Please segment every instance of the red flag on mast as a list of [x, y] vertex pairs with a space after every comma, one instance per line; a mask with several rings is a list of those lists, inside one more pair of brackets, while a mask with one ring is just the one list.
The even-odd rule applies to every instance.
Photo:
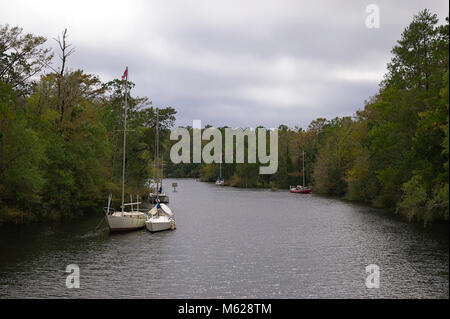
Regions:
[[122, 76], [122, 80], [123, 79], [127, 78], [128, 73], [127, 75], [128, 71], [127, 73], [128, 69], [129, 68], [126, 68]]

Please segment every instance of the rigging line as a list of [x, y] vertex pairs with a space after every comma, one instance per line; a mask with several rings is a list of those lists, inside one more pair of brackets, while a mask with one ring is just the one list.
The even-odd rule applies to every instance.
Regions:
[[103, 216], [100, 221], [97, 225], [94, 230], [94, 232], [96, 232], [101, 224], [105, 221], [105, 219]]
[[[112, 165], [111, 178], [111, 182], [114, 182], [114, 177], [115, 173], [114, 169], [115, 165], [117, 147], [118, 143], [118, 134], [116, 130], [114, 130], [115, 134], [114, 132], [113, 143], [113, 147], [112, 152], [113, 150], [112, 159]], [[115, 127], [116, 129], [116, 126]]]

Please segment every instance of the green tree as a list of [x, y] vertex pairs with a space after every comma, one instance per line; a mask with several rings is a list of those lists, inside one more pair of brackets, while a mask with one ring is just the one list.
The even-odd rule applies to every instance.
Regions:
[[50, 62], [53, 56], [50, 49], [41, 47], [46, 41], [45, 37], [35, 36], [31, 33], [23, 34], [23, 29], [19, 27], [11, 27], [8, 25], [0, 25], [0, 82], [6, 83], [11, 85], [17, 95], [25, 95], [30, 92], [32, 84], [31, 79], [45, 68]]

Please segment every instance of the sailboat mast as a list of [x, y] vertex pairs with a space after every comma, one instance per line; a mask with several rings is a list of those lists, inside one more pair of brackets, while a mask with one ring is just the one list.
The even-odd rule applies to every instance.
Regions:
[[123, 152], [123, 161], [122, 182], [122, 212], [124, 212], [124, 194], [125, 176], [125, 172], [126, 152], [126, 137], [127, 117], [127, 111], [128, 107], [127, 102], [127, 93], [128, 71], [128, 67], [126, 67], [125, 80], [125, 99], [124, 120], [124, 131]]
[[161, 188], [162, 190], [164, 175], [164, 153], [162, 153], [161, 158]]
[[157, 107], [156, 110], [156, 170], [157, 188], [157, 197], [159, 197], [159, 112]]
[[303, 184], [304, 188], [306, 186], [305, 183], [305, 173], [304, 168], [305, 154], [303, 149], [303, 162], [302, 160], [303, 164], [302, 162], [303, 166], [302, 172], [303, 174]]

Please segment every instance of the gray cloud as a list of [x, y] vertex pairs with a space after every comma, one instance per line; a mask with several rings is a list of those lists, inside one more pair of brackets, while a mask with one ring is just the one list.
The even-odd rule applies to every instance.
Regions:
[[[262, 125], [273, 127], [283, 124], [305, 127], [315, 118], [350, 115], [363, 106], [363, 102], [378, 91], [378, 84], [386, 70], [386, 64], [390, 58], [390, 50], [415, 13], [426, 7], [443, 19], [448, 13], [448, 1], [288, 1], [126, 1], [77, 1], [60, 3], [51, 1], [29, 2], [16, 0], [12, 3], [1, 4], [0, 22], [23, 26], [26, 31], [52, 38], [67, 26], [77, 52], [71, 57], [70, 66], [100, 75], [104, 81], [120, 77], [125, 65], [129, 66], [131, 80], [136, 83], [135, 94], [149, 97], [158, 106], [173, 106], [178, 110], [177, 125], [192, 125], [192, 119], [201, 119], [204, 124], [236, 126], [253, 126]], [[371, 2], [380, 6], [381, 29], [367, 29], [364, 23], [366, 15], [365, 8]]]

